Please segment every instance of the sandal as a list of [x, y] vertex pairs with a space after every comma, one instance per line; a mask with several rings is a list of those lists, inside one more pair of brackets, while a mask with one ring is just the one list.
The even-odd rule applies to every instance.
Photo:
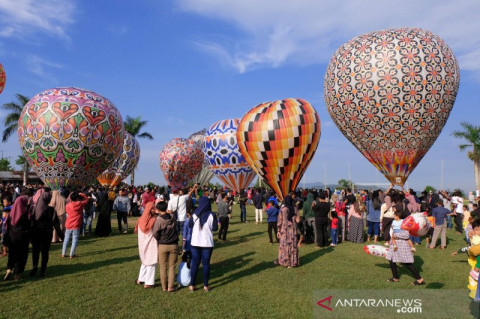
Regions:
[[168, 292], [176, 292], [177, 290], [178, 289], [174, 287], [174, 288], [168, 290]]
[[143, 283], [138, 280], [135, 280], [135, 284], [137, 285], [141, 285]]
[[394, 283], [399, 282], [399, 279], [396, 279], [392, 277], [393, 278], [388, 279], [387, 282], [391, 282]]
[[413, 282], [412, 281], [412, 285], [417, 286], [421, 285], [425, 285], [426, 284], [425, 281], [420, 282], [417, 280]]
[[210, 287], [204, 286], [203, 290], [204, 288], [204, 292], [209, 292], [210, 289], [208, 288]]
[[194, 292], [195, 291], [195, 287], [193, 286], [189, 286], [189, 290], [190, 292]]

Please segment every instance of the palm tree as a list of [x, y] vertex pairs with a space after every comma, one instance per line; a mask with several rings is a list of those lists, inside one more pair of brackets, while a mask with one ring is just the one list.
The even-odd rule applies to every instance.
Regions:
[[28, 172], [30, 169], [29, 163], [28, 162], [24, 156], [20, 155], [17, 158], [17, 160], [15, 162], [17, 165], [22, 166], [23, 172], [23, 185], [26, 185], [27, 183]]
[[4, 126], [5, 128], [3, 132], [2, 138], [2, 142], [6, 142], [11, 135], [17, 130], [18, 122], [21, 113], [24, 107], [30, 99], [25, 96], [20, 94], [16, 94], [17, 102], [12, 102], [4, 104], [0, 107], [4, 110], [11, 112], [4, 118]]
[[462, 151], [469, 148], [473, 148], [467, 154], [468, 158], [474, 162], [474, 171], [476, 187], [476, 191], [480, 190], [480, 126], [475, 126], [471, 124], [466, 122], [460, 123], [464, 130], [462, 131], [455, 131], [451, 133], [453, 137], [462, 139], [467, 143], [459, 145], [459, 149]]
[[[125, 122], [124, 123], [125, 132], [126, 131], [129, 133], [135, 138], [138, 136], [140, 138], [145, 138], [150, 140], [154, 140], [151, 134], [147, 132], [144, 132], [140, 133], [140, 132], [144, 126], [149, 122], [147, 121], [142, 121], [140, 116], [133, 118], [129, 116], [128, 115]], [[134, 181], [135, 171], [133, 171], [131, 175], [131, 184], [134, 185]]]

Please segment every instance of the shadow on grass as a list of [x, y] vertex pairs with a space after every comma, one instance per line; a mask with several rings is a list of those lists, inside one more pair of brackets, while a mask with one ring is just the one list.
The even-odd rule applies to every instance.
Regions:
[[305, 255], [300, 255], [300, 266], [305, 265], [306, 265], [312, 262], [323, 255], [334, 251], [335, 250], [331, 247], [327, 247], [327, 248], [320, 249], [316, 249], [316, 250]]
[[218, 249], [222, 248], [227, 247], [241, 243], [249, 242], [252, 238], [250, 237], [254, 237], [265, 233], [263, 232], [254, 232], [244, 235], [240, 237], [232, 237], [235, 239], [228, 239], [229, 237], [229, 232], [227, 232], [227, 239], [226, 241], [218, 240], [214, 243]]
[[257, 274], [269, 268], [277, 267], [279, 266], [274, 265], [272, 261], [264, 261], [245, 269], [232, 273], [231, 269], [238, 269], [244, 267], [249, 264], [255, 259], [251, 258], [246, 258], [255, 254], [254, 252], [249, 252], [242, 255], [231, 258], [211, 265], [211, 280], [211, 286], [217, 287], [229, 284], [244, 277], [250, 276], [254, 274]]
[[132, 257], [115, 258], [107, 260], [102, 260], [91, 263], [83, 264], [85, 263], [78, 263], [72, 264], [70, 258], [65, 258], [65, 264], [59, 265], [47, 266], [47, 275], [44, 279], [38, 276], [34, 277], [29, 277], [29, 271], [25, 271], [21, 276], [20, 281], [9, 281], [0, 283], [0, 293], [10, 292], [22, 288], [25, 284], [29, 284], [33, 281], [40, 281], [46, 279], [55, 278], [80, 272], [94, 271], [102, 267], [129, 262], [140, 258], [137, 256], [130, 256]]
[[433, 282], [431, 283], [427, 283], [426, 288], [429, 289], [439, 289], [444, 288], [442, 287], [446, 284], [439, 282]]

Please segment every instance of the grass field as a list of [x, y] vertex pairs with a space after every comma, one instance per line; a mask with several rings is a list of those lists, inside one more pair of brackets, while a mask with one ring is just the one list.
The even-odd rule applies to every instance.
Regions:
[[[28, 274], [31, 269], [31, 255], [28, 260], [26, 271], [21, 280], [0, 282], [0, 318], [180, 318], [188, 315], [193, 318], [311, 318], [313, 306], [312, 295], [315, 289], [438, 289], [443, 288], [466, 289], [467, 276], [469, 269], [465, 255], [453, 257], [449, 254], [465, 245], [462, 236], [448, 230], [449, 241], [447, 250], [430, 250], [423, 245], [418, 248], [415, 257], [415, 264], [427, 282], [426, 286], [416, 287], [410, 286], [413, 279], [406, 269], [400, 266], [400, 282], [394, 285], [385, 281], [392, 276], [386, 259], [365, 254], [362, 244], [345, 243], [333, 248], [317, 249], [311, 244], [300, 247], [300, 267], [289, 269], [273, 265], [278, 249], [277, 244], [269, 244], [266, 223], [256, 225], [253, 221], [253, 207], [248, 207], [248, 224], [240, 223], [238, 206], [236, 205], [226, 242], [216, 242], [212, 258], [210, 285], [212, 290], [206, 294], [200, 289], [191, 294], [186, 287], [174, 293], [162, 292], [161, 288], [149, 289], [134, 285], [140, 266], [136, 236], [133, 232], [134, 218], [129, 219], [130, 230], [128, 235], [119, 235], [116, 229], [116, 220], [112, 219], [113, 235], [107, 238], [82, 237], [79, 242], [76, 259], [61, 258], [61, 244], [52, 244], [47, 276], [30, 278]], [[6, 258], [0, 258], [0, 269], [4, 275], [6, 267]], [[201, 288], [201, 273], [196, 286]]]

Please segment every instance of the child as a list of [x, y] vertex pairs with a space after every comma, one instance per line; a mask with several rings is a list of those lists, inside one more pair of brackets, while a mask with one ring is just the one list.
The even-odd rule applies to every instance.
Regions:
[[[401, 225], [403, 221], [403, 219], [401, 219], [403, 212], [395, 209], [395, 206], [394, 209], [394, 221], [392, 222], [392, 226], [390, 232], [391, 232], [391, 236], [393, 248], [394, 251], [398, 250], [397, 249], [395, 234], [399, 233], [401, 230]], [[416, 250], [411, 240], [409, 238], [408, 243], [412, 252], [416, 252]]]
[[279, 238], [277, 236], [277, 226], [278, 216], [280, 212], [280, 211], [277, 206], [275, 206], [274, 200], [270, 200], [269, 203], [269, 207], [266, 211], [267, 215], [268, 231], [269, 238], [270, 240], [270, 244], [273, 244], [272, 231], [273, 228], [277, 244], [279, 242]]
[[[182, 236], [183, 240], [182, 245], [182, 249], [183, 253], [187, 252], [191, 252], [191, 244], [192, 228], [190, 227], [188, 222], [184, 222], [184, 227], [182, 231]], [[188, 221], [190, 219], [191, 215], [188, 211], [186, 216], [186, 221]]]
[[469, 234], [472, 229], [473, 231], [472, 224], [475, 219], [473, 216], [470, 216], [468, 219], [468, 224], [464, 226], [465, 233], [467, 245], [468, 243], [470, 246], [470, 241]]
[[[11, 206], [4, 206], [3, 209], [1, 223], [1, 240], [2, 252], [1, 257], [5, 257], [8, 256], [8, 232], [9, 214], [11, 210]], [[5, 205], [5, 201], [4, 199], [4, 203]]]
[[338, 237], [338, 232], [337, 234], [338, 226], [338, 217], [336, 212], [332, 210], [331, 215], [331, 237], [332, 243], [329, 245], [334, 247], [337, 245]]
[[428, 230], [425, 236], [426, 236], [426, 247], [429, 247], [433, 234], [435, 227], [435, 217], [432, 216], [431, 209], [429, 208], [427, 208], [426, 212], [428, 221], [431, 226]]
[[[179, 265], [179, 269], [177, 278], [178, 286], [179, 288], [183, 286], [185, 286], [185, 287], [190, 285], [191, 277], [191, 270], [190, 272], [191, 261], [192, 255], [190, 251], [185, 251], [182, 255], [182, 260]], [[189, 223], [184, 223], [187, 224]]]
[[[471, 225], [472, 230], [469, 231], [468, 236], [470, 240], [470, 247], [465, 247], [456, 252], [452, 253], [453, 257], [459, 253], [467, 252], [470, 257], [475, 257], [476, 261], [475, 265], [472, 264], [473, 268], [470, 273], [470, 276], [478, 282], [479, 271], [480, 265], [480, 256], [475, 253], [472, 254], [471, 249], [475, 246], [480, 245], [480, 220], [474, 220]], [[477, 247], [477, 251], [478, 249], [480, 247]]]

